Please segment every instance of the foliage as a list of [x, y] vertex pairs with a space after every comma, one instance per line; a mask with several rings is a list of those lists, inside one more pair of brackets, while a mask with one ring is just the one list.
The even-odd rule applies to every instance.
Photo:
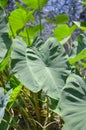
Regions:
[[[86, 84], [83, 79], [79, 76], [74, 74], [71, 74], [68, 78], [66, 82], [66, 84], [63, 90], [61, 98], [59, 103], [59, 107], [61, 115], [62, 116], [65, 123], [64, 128], [63, 126], [62, 130], [72, 130], [74, 128], [76, 130], [80, 130], [78, 129], [85, 130], [86, 126], [85, 122], [86, 112], [86, 108], [85, 110], [86, 106]], [[70, 118], [72, 117], [73, 119]]]
[[[15, 39], [13, 43], [12, 60], [12, 70], [16, 78], [20, 80], [22, 84], [32, 91], [35, 92], [37, 92], [41, 90], [42, 88], [47, 95], [56, 99], [58, 99], [62, 86], [64, 86], [65, 80], [68, 74], [67, 57], [67, 56], [63, 47], [53, 38], [48, 39], [45, 43], [42, 43], [38, 44], [38, 42], [36, 43], [32, 46], [28, 48], [22, 39], [18, 38], [16, 39]], [[61, 77], [64, 77], [64, 79], [59, 78]], [[54, 89], [53, 87], [54, 85]], [[52, 92], [53, 90], [53, 94]]]
[[69, 21], [69, 17], [64, 14], [61, 14], [57, 15], [54, 19], [50, 19], [46, 18], [46, 20], [54, 24], [64, 24]]
[[24, 3], [30, 8], [35, 9], [39, 9], [39, 5], [40, 7], [41, 8], [46, 5], [46, 4], [48, 0], [28, 0], [30, 1], [26, 0], [23, 0]]
[[8, 102], [10, 96], [11, 90], [5, 95], [4, 94], [4, 89], [2, 88], [0, 88], [0, 124], [1, 122], [1, 121], [3, 118], [5, 111], [6, 106]]
[[73, 33], [76, 28], [76, 26], [74, 25], [71, 27], [70, 28], [67, 24], [64, 24], [57, 26], [54, 31], [54, 36], [58, 39], [56, 40], [61, 41], [67, 37], [69, 37], [69, 39], [72, 33]]
[[[74, 22], [71, 28], [67, 23], [69, 19], [68, 16], [61, 14], [55, 17], [55, 21], [50, 19], [47, 19], [48, 22], [54, 23], [57, 26], [54, 30], [54, 37], [51, 37], [45, 41], [43, 39], [42, 32], [43, 28], [41, 20], [41, 8], [46, 5], [48, 0], [24, 0], [22, 5], [19, 1], [16, 1], [18, 8], [13, 11], [11, 11], [9, 16], [6, 16], [5, 12], [5, 8], [7, 4], [7, 1], [0, 1], [0, 62], [0, 129], [7, 130], [15, 129], [16, 130], [48, 130], [52, 129], [53, 130], [55, 125], [57, 129], [62, 130], [86, 130], [85, 120], [86, 114], [85, 108], [86, 96], [86, 70], [86, 32], [80, 33], [76, 40], [70, 44], [67, 44], [71, 38], [74, 31], [78, 28], [84, 31], [86, 27], [84, 23]], [[39, 21], [38, 25], [35, 23], [36, 19], [35, 18], [35, 13], [38, 13]], [[65, 51], [66, 45], [70, 46], [68, 54], [66, 49]]]
[[86, 31], [86, 23], [84, 22], [78, 22], [74, 21], [74, 24], [79, 28], [82, 30]]
[[[32, 21], [30, 20], [34, 21], [34, 18], [32, 14], [32, 11], [28, 11], [27, 13], [27, 10], [23, 9], [19, 8], [21, 9], [17, 9], [13, 11], [12, 11], [9, 17], [10, 31], [10, 35], [12, 35], [15, 37], [19, 32], [19, 31], [23, 29], [26, 24], [29, 20]], [[12, 33], [13, 34], [11, 34], [11, 33]]]
[[3, 8], [5, 8], [7, 4], [8, 0], [2, 1], [4, 0], [0, 0], [0, 6]]

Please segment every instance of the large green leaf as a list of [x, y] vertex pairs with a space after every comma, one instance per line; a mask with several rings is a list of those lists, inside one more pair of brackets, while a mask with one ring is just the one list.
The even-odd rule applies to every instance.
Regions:
[[5, 66], [8, 62], [10, 56], [11, 48], [11, 43], [12, 43], [10, 38], [9, 37], [7, 33], [3, 33], [0, 37], [0, 70], [3, 70]]
[[2, 88], [0, 88], [0, 124], [1, 122], [1, 121], [3, 118], [5, 111], [6, 106], [8, 102], [9, 96], [10, 98], [11, 90], [5, 95], [4, 94], [4, 89]]
[[0, 8], [0, 70], [3, 70], [8, 61], [10, 54], [11, 41], [7, 33], [8, 29], [8, 26], [5, 14], [3, 9]]
[[15, 39], [14, 41], [12, 55], [12, 71], [16, 77], [17, 78], [29, 89], [34, 92], [37, 92], [41, 90], [42, 88], [46, 93], [47, 95], [51, 96], [51, 97], [56, 99], [59, 97], [60, 93], [61, 90], [64, 85], [65, 81], [65, 79], [69, 71], [66, 69], [68, 69], [67, 62], [67, 56], [63, 47], [56, 39], [52, 38], [48, 39], [44, 44], [40, 44], [42, 43], [38, 41], [33, 47], [28, 48], [22, 39], [18, 38], [20, 39]]
[[21, 0], [27, 5], [29, 6], [27, 7], [34, 9], [38, 9], [40, 5], [40, 9], [41, 8], [46, 5], [46, 2], [47, 4], [48, 0]]
[[18, 8], [20, 9], [17, 9], [11, 12], [10, 16], [9, 17], [10, 30], [9, 34], [14, 36], [14, 37], [21, 31], [19, 30], [23, 30], [22, 29], [26, 24], [29, 20], [32, 21], [34, 21], [34, 18], [32, 14], [33, 12], [32, 11], [28, 11], [22, 8]]
[[59, 106], [60, 113], [65, 123], [62, 129], [63, 130], [85, 130], [86, 128], [86, 84], [82, 78], [77, 75], [73, 74], [72, 74], [68, 77], [66, 85], [63, 90], [62, 93], [60, 101]]

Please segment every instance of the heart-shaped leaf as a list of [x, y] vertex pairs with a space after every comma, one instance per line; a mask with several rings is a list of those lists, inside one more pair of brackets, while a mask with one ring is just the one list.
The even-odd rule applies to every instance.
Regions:
[[32, 14], [33, 12], [32, 11], [28, 11], [22, 8], [18, 8], [20, 9], [17, 9], [11, 12], [10, 17], [9, 15], [9, 19], [10, 29], [9, 34], [14, 36], [14, 37], [21, 31], [19, 30], [23, 30], [22, 29], [26, 24], [29, 20], [32, 21], [34, 21], [34, 18]]
[[10, 54], [11, 41], [9, 37], [7, 32], [8, 30], [8, 26], [4, 11], [4, 10], [0, 8], [0, 70], [3, 70], [8, 61]]
[[22, 39], [16, 39], [14, 40], [12, 56], [12, 70], [14, 74], [21, 82], [22, 83], [29, 89], [34, 92], [37, 92], [41, 90], [42, 89], [44, 90], [46, 94], [53, 98], [57, 99], [59, 97], [61, 90], [64, 85], [65, 81], [65, 79], [68, 73], [69, 73], [67, 63], [67, 56], [63, 47], [56, 39], [52, 38], [49, 38], [45, 43], [41, 44], [42, 43], [38, 41], [33, 47], [28, 48]]
[[66, 85], [63, 90], [62, 92], [60, 101], [59, 106], [60, 113], [62, 117], [63, 118], [65, 123], [62, 129], [63, 130], [85, 130], [86, 128], [86, 84], [82, 78], [77, 75], [73, 74], [72, 74], [68, 77]]

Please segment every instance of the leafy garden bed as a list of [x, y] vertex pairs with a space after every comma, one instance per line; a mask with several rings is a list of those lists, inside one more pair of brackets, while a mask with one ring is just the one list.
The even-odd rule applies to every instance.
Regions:
[[[49, 22], [55, 24], [56, 27], [53, 31], [53, 37], [49, 37], [46, 41], [44, 41], [43, 28], [44, 28], [42, 24], [40, 12], [41, 8], [46, 5], [48, 0], [23, 0], [26, 6], [22, 6], [20, 2], [16, 2], [18, 8], [12, 11], [9, 16], [6, 16], [5, 10], [7, 4], [7, 0], [5, 1], [0, 1], [0, 62], [0, 130], [74, 130], [86, 130], [86, 125], [85, 121], [86, 113], [85, 107], [86, 107], [86, 50], [86, 34], [85, 29], [86, 31], [85, 23], [76, 21], [78, 22], [73, 21], [73, 23], [70, 27], [67, 23], [69, 20], [68, 16], [61, 14], [56, 16], [54, 20], [50, 19], [45, 19]], [[72, 36], [77, 28], [82, 29], [81, 33], [77, 37], [75, 41], [70, 42]], [[34, 15], [37, 11], [39, 23], [36, 25], [34, 24], [36, 20]], [[33, 22], [33, 26], [29, 24]], [[86, 2], [82, 3], [86, 5]]]

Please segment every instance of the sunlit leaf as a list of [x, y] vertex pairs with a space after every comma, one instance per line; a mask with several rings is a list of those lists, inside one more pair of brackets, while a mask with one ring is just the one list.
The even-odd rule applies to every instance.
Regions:
[[82, 27], [82, 23], [78, 21], [74, 21], [74, 24], [79, 28], [84, 31], [86, 31], [86, 26], [83, 25]]
[[64, 25], [57, 26], [54, 31], [54, 35], [56, 39], [57, 37], [58, 41], [61, 41], [71, 35], [73, 35], [71, 34], [75, 31], [76, 27], [74, 24], [72, 27], [70, 27], [66, 24], [62, 24]]
[[22, 85], [20, 84], [14, 89], [13, 89], [8, 102], [9, 102], [9, 107], [10, 109], [16, 100], [22, 88]]
[[48, 0], [21, 0], [27, 5], [29, 6], [27, 7], [34, 9], [38, 9], [40, 5], [40, 9], [41, 8], [46, 5], [46, 2], [47, 4]]
[[[20, 37], [21, 35], [28, 45], [28, 38], [30, 40], [31, 39], [30, 43], [31, 42], [33, 41], [31, 40], [35, 39], [33, 38], [37, 36], [38, 32], [40, 32], [40, 25], [37, 25], [33, 26], [29, 26], [25, 28], [24, 27], [24, 31], [23, 29], [21, 33], [20, 31]], [[43, 25], [41, 28], [43, 29]]]
[[7, 4], [8, 0], [0, 0], [0, 6], [3, 8], [5, 8]]
[[86, 6], [86, 1], [82, 2], [81, 3]]
[[24, 29], [23, 28], [29, 20], [32, 21], [34, 21], [34, 18], [32, 14], [34, 12], [30, 11], [27, 11], [23, 9], [19, 8], [20, 9], [17, 9], [11, 12], [10, 16], [9, 17], [10, 30], [9, 34], [14, 36], [15, 37], [20, 31], [20, 30]]
[[81, 61], [80, 60], [85, 58], [86, 60], [86, 48], [84, 49], [78, 54], [73, 58], [70, 58], [69, 60], [70, 64], [73, 64], [77, 62], [77, 61]]

